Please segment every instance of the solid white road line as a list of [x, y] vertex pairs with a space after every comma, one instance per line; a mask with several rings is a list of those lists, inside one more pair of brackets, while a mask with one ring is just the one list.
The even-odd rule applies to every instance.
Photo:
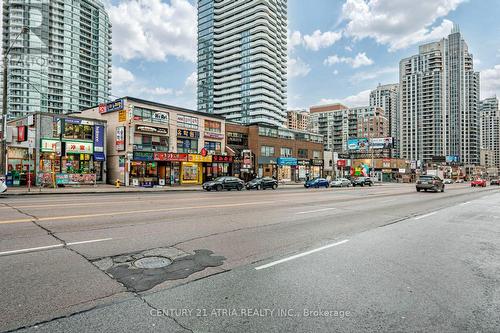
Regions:
[[436, 214], [439, 212], [435, 211], [437, 212], [432, 212], [427, 214], [416, 217], [415, 216], [415, 220], [419, 220]]
[[[61, 244], [50, 245], [46, 246], [30, 248], [1, 252], [0, 251], [0, 256], [4, 256], [8, 255], [25, 253], [32, 252], [41, 251], [56, 248], [60, 248], [64, 246], [65, 245], [61, 243]], [[106, 238], [104, 239], [100, 239], [84, 241], [66, 243], [66, 246], [70, 246], [75, 245], [92, 243], [105, 241], [112, 240], [112, 238]]]
[[296, 215], [312, 213], [326, 211], [330, 210], [334, 210], [338, 208], [325, 208], [323, 209], [313, 210], [311, 211], [297, 212]]
[[349, 241], [350, 240], [343, 240], [336, 243], [331, 244], [318, 248], [305, 252], [295, 255], [279, 260], [260, 266], [256, 267], [255, 270], [259, 270], [271, 267], [285, 262], [309, 255], [313, 253], [317, 252], [336, 246], [343, 244]]

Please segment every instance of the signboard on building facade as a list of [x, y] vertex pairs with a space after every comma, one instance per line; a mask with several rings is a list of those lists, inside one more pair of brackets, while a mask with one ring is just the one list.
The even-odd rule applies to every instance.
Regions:
[[67, 141], [65, 142], [66, 148], [66, 153], [81, 154], [92, 154], [93, 152], [93, 143], [87, 142]]
[[41, 142], [41, 151], [44, 152], [55, 152], [57, 151], [57, 147], [60, 142], [59, 140], [49, 139], [42, 139]]
[[370, 148], [375, 149], [389, 149], [393, 148], [393, 138], [391, 137], [387, 137], [385, 138], [371, 138], [370, 141]]
[[162, 122], [168, 122], [169, 118], [169, 117], [168, 113], [164, 112], [157, 111], [152, 113], [152, 119], [153, 121]]
[[136, 161], [154, 161], [154, 153], [150, 152], [138, 152], [134, 151], [133, 154], [133, 160]]
[[115, 142], [117, 151], [121, 151], [125, 150], [125, 127], [123, 126], [118, 126], [120, 127], [116, 127], [116, 129]]
[[224, 135], [222, 134], [209, 132], [205, 132], [204, 136], [205, 138], [216, 139], [220, 140], [224, 139]]
[[368, 150], [369, 144], [369, 140], [366, 138], [355, 138], [351, 139], [348, 139], [348, 148], [349, 150], [358, 151], [364, 151]]
[[296, 158], [284, 157], [279, 157], [277, 160], [277, 164], [280, 166], [293, 166], [297, 165], [297, 160]]
[[95, 125], [94, 128], [94, 151], [97, 152], [104, 152], [104, 126], [102, 125]]
[[168, 129], [166, 128], [153, 127], [151, 126], [138, 125], [137, 127], [136, 125], [136, 130], [139, 131], [151, 133], [166, 134], [164, 135], [168, 134]]
[[118, 113], [118, 122], [123, 123], [121, 122], [126, 122], [127, 120], [127, 111], [125, 110], [120, 110]]
[[215, 162], [220, 162], [229, 163], [233, 163], [233, 157], [231, 156], [213, 155], [212, 159], [214, 163]]
[[188, 130], [182, 129], [178, 129], [177, 132], [177, 137], [181, 137], [190, 138], [196, 139], [199, 138], [199, 132], [195, 131]]
[[181, 127], [194, 129], [198, 129], [198, 125], [199, 121], [198, 118], [190, 116], [179, 114], [177, 116], [177, 126]]
[[[106, 104], [106, 110], [104, 113], [112, 112], [122, 110], [124, 109], [124, 101], [123, 99], [119, 99], [112, 102]], [[101, 107], [100, 110], [101, 112]]]
[[206, 162], [211, 163], [212, 161], [212, 155], [203, 156], [198, 154], [188, 154], [188, 161], [191, 162], [198, 162], [198, 163], [202, 162]]

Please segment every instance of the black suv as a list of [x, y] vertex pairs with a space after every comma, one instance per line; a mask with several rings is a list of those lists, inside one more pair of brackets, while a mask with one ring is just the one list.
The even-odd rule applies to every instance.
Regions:
[[371, 178], [369, 177], [357, 177], [352, 180], [352, 185], [353, 187], [360, 186], [364, 187], [365, 185], [368, 186], [373, 186], [373, 182]]
[[227, 176], [228, 177], [219, 177], [212, 181], [210, 181], [206, 182], [202, 185], [204, 190], [209, 191], [215, 190], [216, 191], [220, 191], [224, 189], [228, 190], [235, 189], [239, 191], [243, 189], [244, 185], [244, 181], [240, 179], [235, 177], [231, 177]]
[[278, 185], [278, 181], [276, 179], [269, 177], [265, 177], [261, 178], [256, 178], [250, 181], [246, 184], [246, 189], [248, 190], [253, 189], [262, 190], [260, 189], [272, 188], [273, 190], [277, 189]]

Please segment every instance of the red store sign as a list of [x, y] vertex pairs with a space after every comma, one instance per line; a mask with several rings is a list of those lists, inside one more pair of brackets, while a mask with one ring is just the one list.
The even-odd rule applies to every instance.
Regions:
[[344, 160], [337, 160], [337, 166], [343, 168], [344, 166], [345, 168], [347, 164], [346, 162], [348, 161]]
[[184, 162], [188, 160], [188, 154], [180, 153], [169, 153], [161, 152], [157, 152], [155, 153], [154, 154], [154, 160], [157, 161], [173, 161]]
[[233, 163], [233, 158], [232, 156], [228, 156], [214, 155], [212, 158], [212, 162], [220, 162], [229, 163]]

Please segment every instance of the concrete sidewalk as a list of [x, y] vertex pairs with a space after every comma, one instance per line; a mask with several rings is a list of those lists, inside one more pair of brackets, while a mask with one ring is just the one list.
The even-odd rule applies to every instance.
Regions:
[[[70, 186], [55, 188], [47, 188], [32, 187], [29, 192], [27, 187], [9, 187], [7, 191], [0, 194], [0, 197], [31, 195], [42, 195], [73, 194], [92, 194], [101, 193], [105, 194], [118, 193], [135, 193], [180, 192], [203, 191], [202, 186], [200, 185], [184, 185], [159, 187], [149, 188], [128, 186], [130, 187], [121, 186], [119, 189], [113, 185], [103, 184], [99, 184], [95, 186], [91, 185], [74, 186]], [[303, 183], [288, 183], [278, 185], [282, 188], [303, 188]]]

